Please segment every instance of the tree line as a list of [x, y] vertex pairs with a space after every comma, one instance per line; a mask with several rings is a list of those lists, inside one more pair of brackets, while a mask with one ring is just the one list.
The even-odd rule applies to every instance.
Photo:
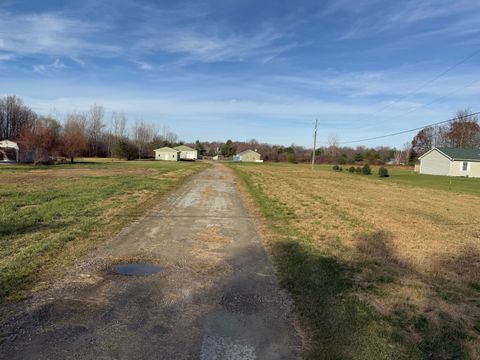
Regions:
[[478, 122], [478, 116], [472, 113], [470, 109], [458, 110], [453, 120], [438, 126], [432, 126], [426, 127], [419, 131], [413, 139], [411, 145], [412, 157], [415, 158], [420, 156], [429, 150], [433, 147], [470, 148], [480, 148], [480, 126]]
[[[218, 155], [228, 158], [242, 151], [249, 149], [254, 150], [261, 154], [264, 161], [279, 162], [302, 163], [307, 163], [311, 162], [312, 156], [312, 149], [292, 144], [291, 146], [275, 145], [258, 142], [255, 138], [247, 141], [236, 141], [228, 140], [224, 142], [215, 141], [211, 142], [201, 142], [197, 140], [195, 143], [189, 145], [195, 148], [201, 156], [208, 158]], [[352, 164], [360, 162], [367, 162], [373, 164], [382, 164], [392, 159], [397, 150], [391, 147], [379, 147], [371, 148], [360, 146], [354, 148], [350, 147], [341, 147], [336, 144], [317, 148], [315, 156], [316, 162], [321, 163], [344, 164]]]
[[[62, 121], [52, 116], [39, 116], [19, 98], [15, 96], [0, 97], [0, 140], [8, 139], [19, 143], [21, 148], [32, 153], [34, 162], [47, 162], [51, 157], [62, 156], [73, 162], [75, 157], [83, 156], [90, 157], [111, 157], [124, 158], [128, 160], [153, 157], [153, 150], [165, 146], [173, 147], [184, 143], [166, 125], [161, 128], [141, 119], [134, 121], [130, 126], [128, 117], [122, 112], [113, 112], [108, 118], [103, 106], [94, 103], [87, 112], [71, 112], [66, 114]], [[436, 127], [427, 127], [418, 132], [411, 142], [406, 143], [401, 150], [390, 146], [372, 147], [345, 147], [339, 146], [338, 136], [329, 136], [328, 145], [319, 147], [315, 153], [316, 163], [351, 164], [365, 163], [382, 165], [386, 163], [401, 164], [411, 164], [420, 156], [434, 146], [480, 148], [480, 128], [477, 117], [469, 109], [458, 112], [452, 121]], [[200, 157], [208, 158], [218, 155], [228, 159], [240, 152], [248, 149], [255, 150], [261, 154], [263, 160], [275, 162], [307, 163], [311, 161], [312, 149], [296, 145], [284, 146], [258, 142], [255, 138], [247, 141], [234, 141], [230, 139], [226, 141], [198, 141], [186, 144], [196, 149]]]
[[[315, 157], [316, 162], [321, 163], [340, 164], [338, 165], [366, 163], [377, 165], [382, 165], [386, 163], [398, 165], [411, 165], [423, 154], [434, 146], [440, 147], [475, 148], [480, 148], [480, 126], [478, 122], [478, 116], [474, 115], [470, 109], [458, 111], [453, 119], [441, 126], [424, 128], [415, 135], [411, 142], [407, 142], [400, 148], [388, 146], [370, 147], [360, 146], [354, 147], [340, 146], [338, 137], [334, 135], [328, 136], [328, 146], [321, 146], [316, 150]], [[195, 144], [188, 144], [197, 149], [199, 154], [208, 158], [218, 155], [228, 158], [237, 153], [247, 149], [257, 150], [265, 161], [300, 163], [309, 163], [312, 158], [312, 149], [299, 146], [293, 144], [289, 146], [275, 145], [264, 143], [259, 143], [256, 139], [246, 141], [202, 142], [197, 140]]]
[[178, 142], [178, 137], [166, 126], [160, 129], [155, 124], [139, 119], [129, 126], [127, 116], [122, 112], [115, 112], [107, 119], [104, 107], [95, 103], [85, 112], [73, 112], [67, 113], [62, 121], [52, 116], [40, 116], [31, 109], [19, 98], [15, 96], [0, 97], [0, 140], [6, 139], [17, 142], [23, 150], [31, 153], [35, 163], [51, 161], [52, 157], [67, 157], [72, 163], [75, 157], [83, 156], [94, 157], [114, 157], [130, 159], [152, 157], [154, 149], [165, 146], [175, 146]]

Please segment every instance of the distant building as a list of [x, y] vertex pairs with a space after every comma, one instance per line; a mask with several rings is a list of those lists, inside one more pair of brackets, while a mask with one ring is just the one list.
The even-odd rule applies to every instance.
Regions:
[[155, 156], [155, 160], [173, 161], [177, 161], [179, 160], [180, 152], [177, 150], [173, 149], [169, 147], [165, 147], [154, 150]]
[[175, 149], [175, 150], [180, 152], [179, 159], [182, 160], [196, 160], [198, 155], [197, 154], [197, 150], [196, 150], [184, 145], [179, 146], [173, 148]]
[[261, 160], [261, 155], [257, 152], [249, 149], [238, 153], [239, 154], [233, 156], [233, 161], [250, 162], [263, 162], [263, 160]]
[[434, 147], [419, 158], [419, 165], [417, 168], [419, 173], [424, 174], [436, 175], [453, 176], [480, 177], [480, 149], [451, 148], [441, 147]]
[[8, 140], [2, 140], [0, 143], [0, 162], [7, 162], [28, 163], [32, 163], [34, 160], [34, 151], [30, 150], [22, 149], [18, 143]]

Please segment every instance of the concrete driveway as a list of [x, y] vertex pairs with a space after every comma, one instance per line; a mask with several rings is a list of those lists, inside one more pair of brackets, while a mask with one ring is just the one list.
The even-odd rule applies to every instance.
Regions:
[[[194, 177], [171, 194], [146, 216], [128, 227], [104, 245], [89, 258], [74, 268], [66, 279], [26, 303], [22, 313], [1, 325], [0, 359], [294, 359], [299, 357], [301, 342], [292, 324], [289, 302], [278, 287], [272, 266], [261, 243], [252, 218], [244, 206], [237, 190], [236, 179], [229, 169], [220, 164], [216, 164]], [[146, 263], [160, 266], [164, 271], [148, 276], [126, 276], [115, 273], [115, 264]]]

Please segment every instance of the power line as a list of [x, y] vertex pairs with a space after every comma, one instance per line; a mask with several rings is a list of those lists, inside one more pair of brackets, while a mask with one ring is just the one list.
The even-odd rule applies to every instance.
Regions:
[[407, 98], [423, 89], [428, 85], [434, 82], [442, 77], [448, 73], [455, 68], [459, 66], [475, 56], [480, 53], [480, 49], [477, 50], [462, 59], [449, 67], [437, 75], [423, 83], [421, 85], [409, 92], [405, 95], [386, 105], [376, 111], [372, 112], [368, 116], [374, 115], [382, 111], [391, 107], [395, 104]]
[[391, 117], [389, 118], [394, 118], [399, 117], [417, 110], [428, 106], [446, 98], [449, 96], [454, 94], [471, 86], [476, 83], [480, 82], [480, 79], [477, 79], [471, 82], [470, 82], [465, 85], [435, 99], [431, 101], [424, 104], [418, 106], [403, 113], [398, 114]]
[[388, 119], [394, 119], [405, 115], [413, 112], [419, 109], [421, 109], [429, 106], [454, 94], [471, 86], [476, 83], [480, 82], [480, 79], [476, 79], [459, 88], [456, 89], [446, 94], [436, 98], [428, 102], [415, 107], [406, 111], [390, 116], [388, 116]]
[[[340, 144], [349, 144], [363, 142], [367, 141], [380, 139], [399, 135], [423, 129], [427, 127], [435, 126], [453, 121], [457, 118], [455, 117], [450, 119], [430, 124], [415, 128], [402, 131], [374, 137], [363, 139], [345, 142], [341, 142]], [[467, 115], [464, 117], [471, 117], [480, 114], [480, 112], [476, 112]]]

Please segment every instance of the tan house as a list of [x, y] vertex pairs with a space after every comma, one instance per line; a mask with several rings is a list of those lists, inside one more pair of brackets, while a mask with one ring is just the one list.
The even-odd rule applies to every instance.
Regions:
[[234, 161], [249, 162], [263, 162], [261, 159], [261, 155], [257, 152], [249, 149], [244, 151], [243, 151], [234, 156], [233, 159]]
[[155, 160], [173, 161], [177, 161], [179, 160], [180, 152], [176, 150], [169, 147], [165, 147], [154, 150], [155, 156]]
[[196, 150], [184, 145], [183, 145], [173, 148], [180, 153], [179, 158], [181, 160], [196, 160], [197, 158], [197, 150]]
[[418, 172], [422, 174], [453, 176], [480, 177], [480, 149], [451, 148], [441, 147], [434, 147], [419, 158], [420, 163], [418, 167]]

